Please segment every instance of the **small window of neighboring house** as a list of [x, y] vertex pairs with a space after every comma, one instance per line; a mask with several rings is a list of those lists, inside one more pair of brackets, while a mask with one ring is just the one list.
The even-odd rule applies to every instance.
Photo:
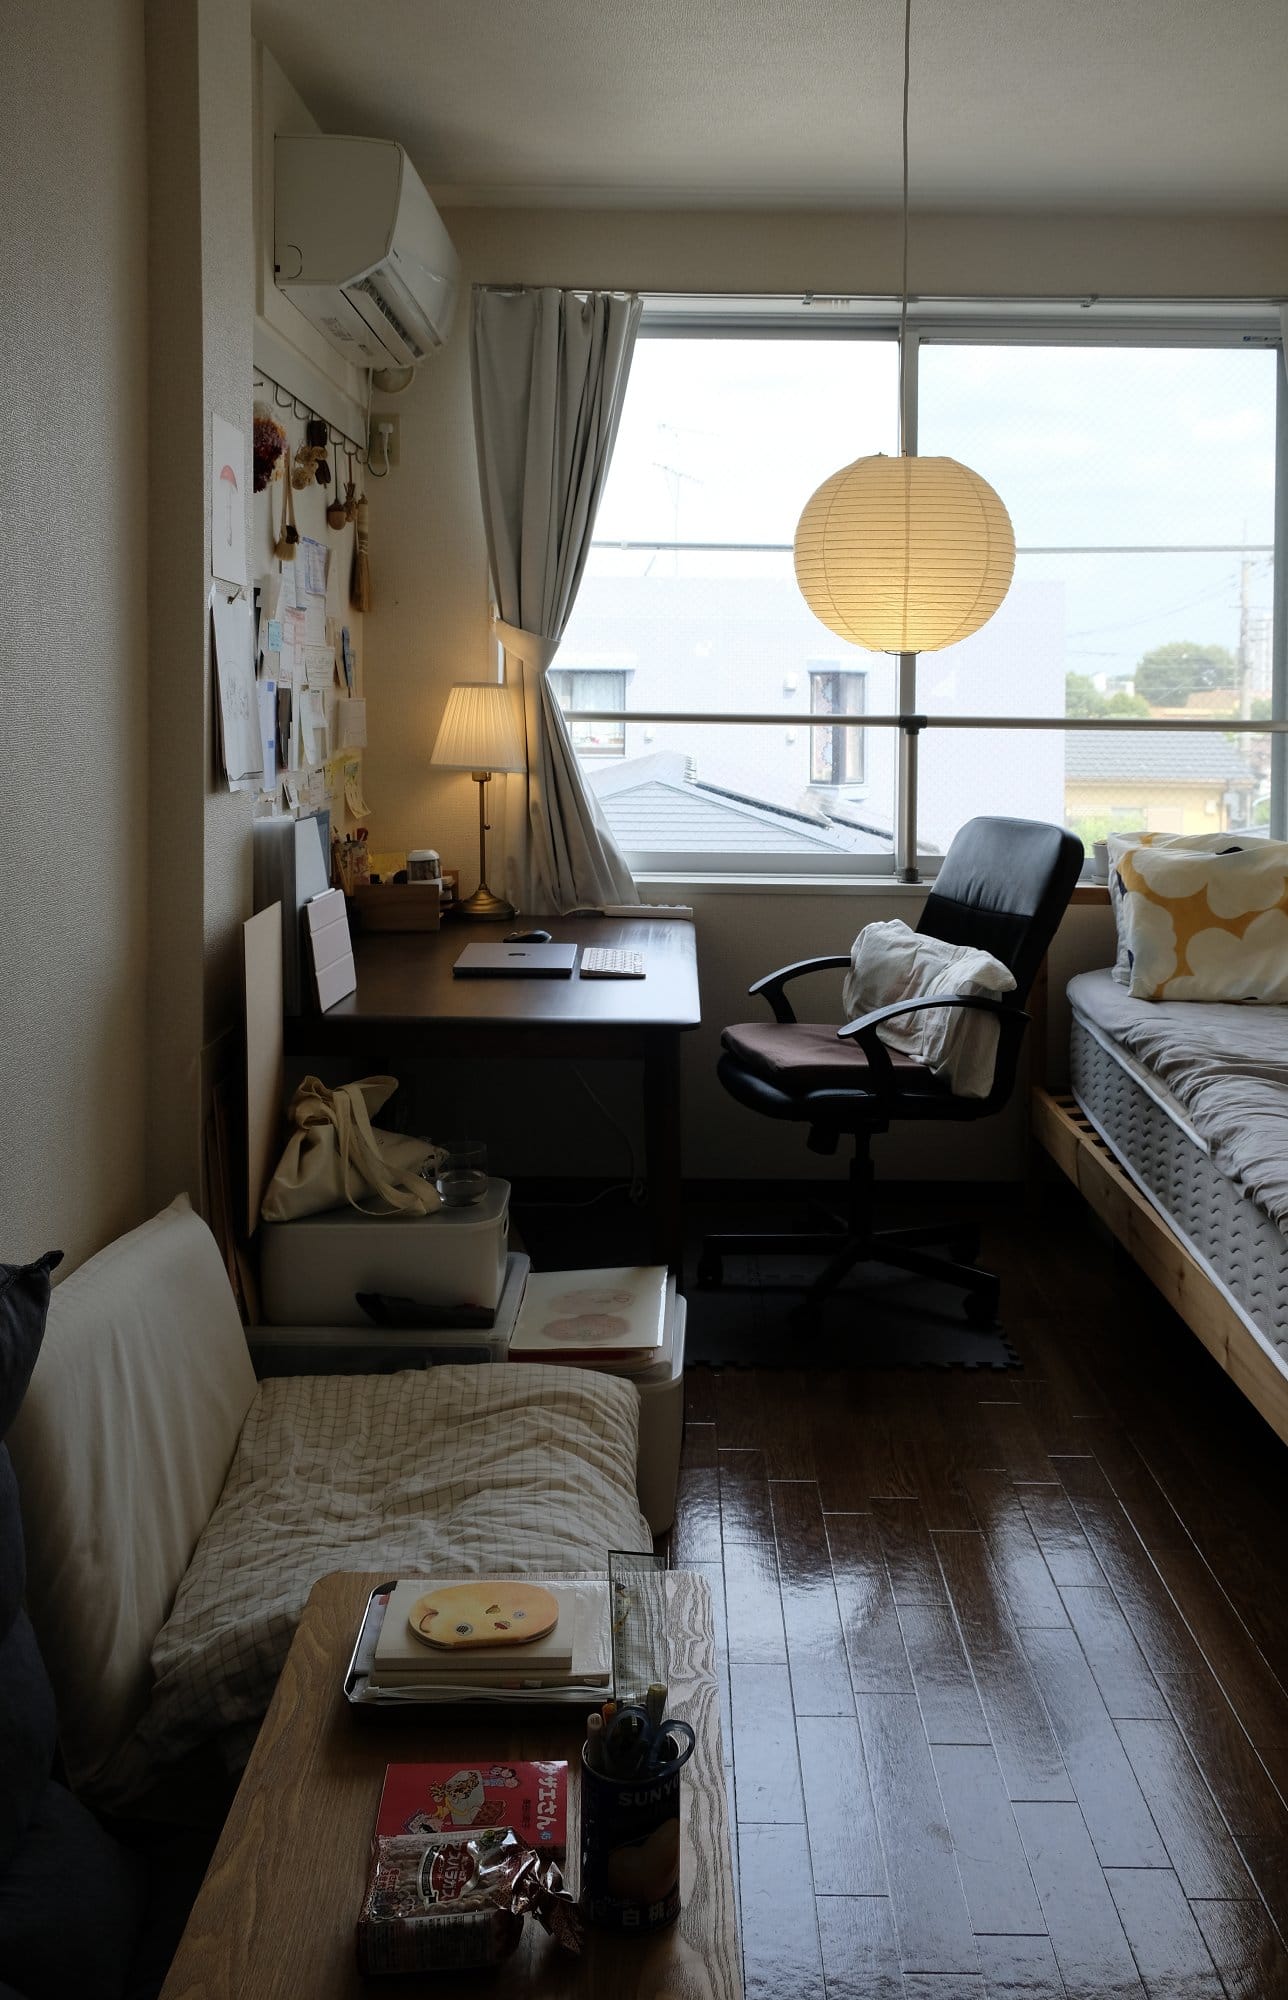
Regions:
[[[564, 711], [583, 709], [623, 711], [625, 707], [625, 688], [626, 674], [624, 670], [568, 669], [553, 668], [549, 675], [552, 692]], [[602, 718], [591, 721], [571, 721], [568, 726], [574, 748], [581, 756], [625, 756], [625, 722]]]
[[[810, 728], [810, 785], [830, 787], [862, 783], [865, 777], [865, 732], [859, 728]], [[831, 666], [810, 668], [810, 714], [860, 716], [866, 709], [866, 675], [863, 671], [847, 670]]]

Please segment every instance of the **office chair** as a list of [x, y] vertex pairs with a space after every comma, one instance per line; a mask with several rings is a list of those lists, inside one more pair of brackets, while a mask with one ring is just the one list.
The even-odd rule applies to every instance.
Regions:
[[[808, 959], [774, 972], [748, 989], [768, 1001], [774, 1020], [725, 1028], [717, 1075], [735, 1100], [764, 1115], [808, 1125], [807, 1146], [819, 1154], [834, 1154], [841, 1137], [853, 1138], [848, 1223], [818, 1234], [717, 1234], [706, 1237], [698, 1265], [698, 1284], [719, 1285], [724, 1255], [770, 1253], [825, 1256], [828, 1261], [805, 1295], [807, 1307], [821, 1303], [857, 1263], [873, 1259], [962, 1289], [966, 1319], [978, 1327], [995, 1323], [999, 1294], [998, 1277], [977, 1268], [978, 1230], [960, 1222], [876, 1231], [871, 1220], [874, 1179], [869, 1140], [903, 1120], [970, 1121], [990, 1116], [1006, 1105], [1013, 1087], [1027, 1017], [1023, 1005], [1069, 900], [1084, 857], [1080, 840], [1052, 824], [982, 816], [964, 826], [951, 843], [915, 928], [921, 934], [986, 950], [1009, 968], [1016, 989], [1000, 998], [959, 996], [904, 1000], [869, 1013], [845, 1026], [798, 1022], [784, 991], [789, 982], [809, 972], [849, 967], [849, 955]], [[996, 1017], [999, 1033], [992, 1087], [984, 1098], [955, 1097], [946, 1083], [912, 1058], [888, 1048], [878, 1033], [882, 1023], [916, 1011], [950, 1005], [978, 1009]], [[936, 1243], [954, 1251], [953, 1257], [931, 1254]]]

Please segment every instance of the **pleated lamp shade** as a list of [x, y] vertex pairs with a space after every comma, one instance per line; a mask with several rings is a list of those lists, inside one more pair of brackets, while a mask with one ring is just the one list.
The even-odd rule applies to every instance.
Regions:
[[940, 650], [976, 632], [997, 610], [1011, 585], [1015, 559], [1014, 533], [1006, 509], [994, 489], [978, 475], [952, 458], [873, 455], [859, 459], [831, 476], [814, 493], [799, 519], [794, 544], [795, 573], [803, 597], [822, 623], [841, 637], [868, 650], [911, 653]]
[[526, 759], [518, 728], [513, 697], [509, 689], [497, 682], [456, 684], [451, 688], [430, 761], [437, 765], [480, 772], [517, 772], [526, 769]]

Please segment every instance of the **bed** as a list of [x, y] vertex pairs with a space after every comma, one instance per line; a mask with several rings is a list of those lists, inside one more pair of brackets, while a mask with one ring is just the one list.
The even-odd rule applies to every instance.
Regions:
[[1105, 970], [1078, 974], [1067, 988], [1072, 1014], [1069, 1094], [1034, 1093], [1035, 1135], [1282, 1438], [1288, 1439], [1288, 1007], [1136, 1000]]

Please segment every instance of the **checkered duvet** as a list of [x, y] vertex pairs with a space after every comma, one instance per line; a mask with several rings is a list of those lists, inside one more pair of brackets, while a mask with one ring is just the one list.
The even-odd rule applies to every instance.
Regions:
[[152, 1652], [155, 1686], [138, 1735], [152, 1765], [166, 1763], [214, 1737], [233, 1771], [245, 1761], [314, 1580], [333, 1570], [378, 1570], [389, 1574], [533, 1573], [604, 1568], [609, 1549], [649, 1549], [653, 1542], [634, 1498], [638, 1400], [631, 1384], [584, 1370], [515, 1364], [444, 1367], [392, 1375], [279, 1377], [262, 1383], [246, 1419], [228, 1479]]

